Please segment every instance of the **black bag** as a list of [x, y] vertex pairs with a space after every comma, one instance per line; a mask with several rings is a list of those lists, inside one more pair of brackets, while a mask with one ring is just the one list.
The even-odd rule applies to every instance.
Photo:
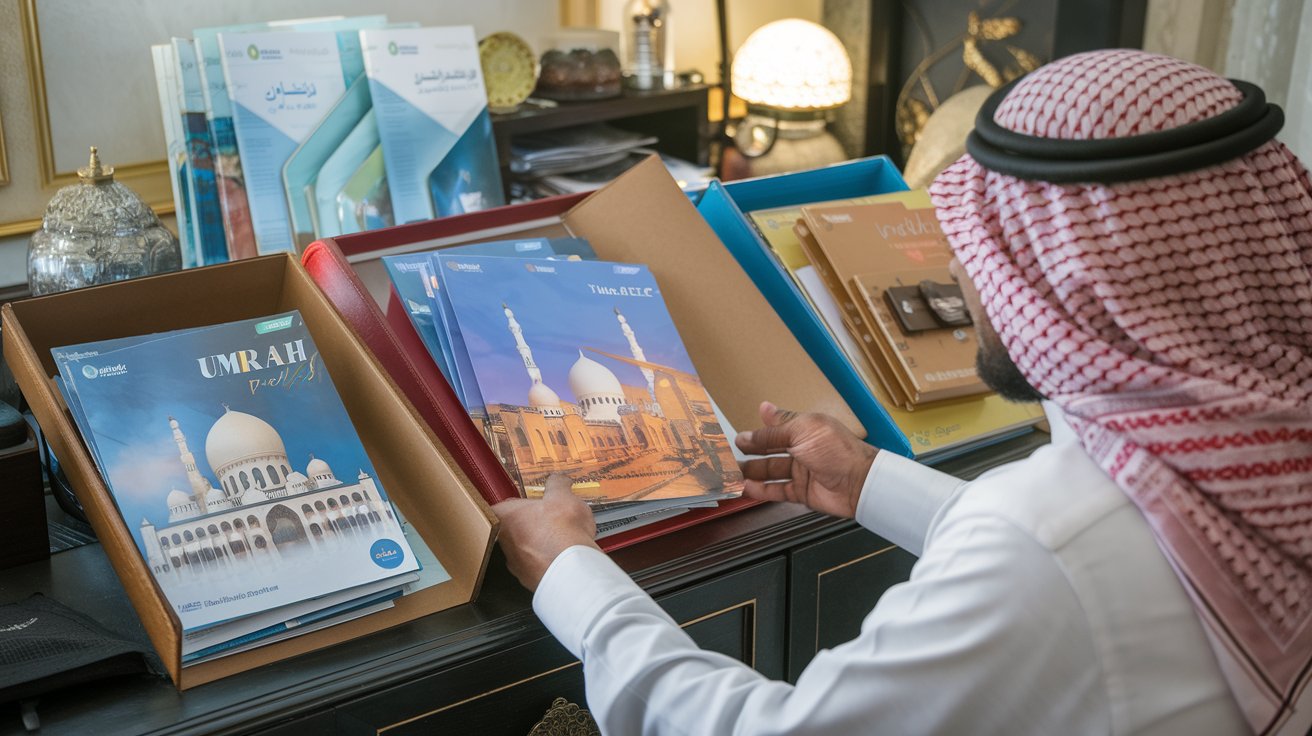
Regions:
[[[108, 677], [142, 673], [161, 674], [164, 669], [148, 646], [116, 636], [88, 617], [40, 594], [36, 594], [20, 602], [0, 606], [0, 703], [31, 701], [41, 695], [76, 684]], [[29, 702], [24, 704], [24, 721], [29, 729], [36, 727], [35, 714]]]

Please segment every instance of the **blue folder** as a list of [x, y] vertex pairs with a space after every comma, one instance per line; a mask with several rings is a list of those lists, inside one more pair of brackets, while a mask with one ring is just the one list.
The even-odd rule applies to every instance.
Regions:
[[713, 181], [697, 201], [698, 210], [842, 396], [867, 431], [868, 440], [879, 447], [912, 458], [912, 445], [867, 387], [821, 319], [775, 257], [745, 212], [908, 190], [898, 170], [886, 156], [876, 156], [812, 170], [725, 183]]

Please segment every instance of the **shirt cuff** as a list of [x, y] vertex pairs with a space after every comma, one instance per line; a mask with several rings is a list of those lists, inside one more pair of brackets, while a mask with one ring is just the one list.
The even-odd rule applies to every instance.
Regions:
[[857, 506], [855, 518], [862, 526], [917, 556], [922, 554], [925, 539], [931, 522], [942, 505], [954, 494], [964, 481], [888, 451], [879, 451], [867, 476]]
[[603, 552], [589, 546], [575, 545], [565, 550], [550, 564], [533, 597], [533, 610], [557, 640], [576, 657], [582, 658], [583, 640], [597, 618], [618, 601], [634, 594], [643, 595], [641, 588]]

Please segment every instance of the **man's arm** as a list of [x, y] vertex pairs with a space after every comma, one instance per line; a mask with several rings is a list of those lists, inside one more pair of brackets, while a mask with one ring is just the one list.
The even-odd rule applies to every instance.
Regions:
[[702, 650], [602, 552], [582, 546], [572, 547], [553, 561], [535, 595], [534, 608], [552, 633], [583, 662], [589, 707], [605, 734], [712, 734], [991, 733], [1107, 732], [1111, 729], [1095, 652], [1082, 611], [1052, 553], [1007, 522], [988, 517], [955, 520], [942, 524], [909, 582], [891, 588], [864, 622], [860, 636], [842, 646], [819, 653], [795, 685], [769, 680], [733, 659]]
[[917, 556], [922, 554], [928, 530], [933, 519], [948, 500], [964, 486], [966, 482], [916, 462], [888, 452], [878, 452], [864, 483], [856, 508], [855, 520], [865, 528]]

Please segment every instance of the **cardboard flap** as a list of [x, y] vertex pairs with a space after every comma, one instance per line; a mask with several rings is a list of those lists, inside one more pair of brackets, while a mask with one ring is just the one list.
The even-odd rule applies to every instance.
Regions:
[[794, 411], [816, 411], [830, 414], [862, 437], [865, 433], [855, 415], [693, 206], [654, 155], [586, 199], [564, 215], [564, 223], [575, 236], [588, 238], [602, 259], [647, 264], [656, 277], [669, 310], [700, 376], [735, 430], [744, 430], [759, 426], [759, 403], [768, 400]]

